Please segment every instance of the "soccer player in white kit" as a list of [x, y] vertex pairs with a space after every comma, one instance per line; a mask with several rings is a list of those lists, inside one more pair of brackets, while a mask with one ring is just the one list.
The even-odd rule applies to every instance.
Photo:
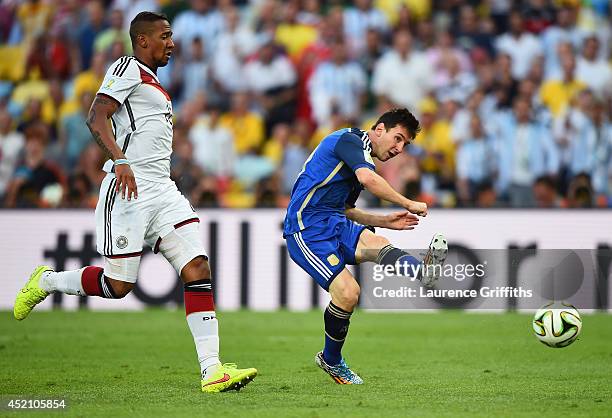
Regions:
[[202, 373], [201, 387], [204, 392], [217, 392], [240, 388], [256, 377], [257, 369], [238, 369], [235, 364], [220, 364], [218, 326], [215, 313], [209, 264], [199, 233], [199, 219], [192, 207], [170, 178], [170, 160], [173, 136], [171, 99], [156, 77], [157, 68], [167, 65], [174, 47], [169, 20], [163, 15], [151, 12], [141, 12], [133, 20], [129, 29], [135, 56], [124, 56], [111, 65], [91, 107], [87, 123], [95, 140], [110, 158], [102, 168], [108, 173], [102, 183], [95, 213], [98, 252], [104, 257], [104, 267], [87, 266], [75, 271], [55, 272], [48, 266], [38, 266], [16, 298], [14, 313], [16, 319], [23, 320], [36, 305], [53, 292], [109, 298], [122, 298], [132, 290], [137, 279], [143, 245], [147, 245], [163, 255], [175, 269], [184, 283], [187, 321], [194, 339]]

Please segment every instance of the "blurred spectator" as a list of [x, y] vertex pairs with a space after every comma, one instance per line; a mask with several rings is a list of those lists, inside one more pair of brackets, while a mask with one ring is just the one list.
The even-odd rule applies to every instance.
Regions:
[[61, 121], [61, 125], [59, 137], [59, 145], [64, 167], [69, 173], [73, 171], [82, 152], [93, 140], [90, 132], [85, 122], [94, 97], [92, 93], [85, 91], [80, 98], [80, 110], [67, 116]]
[[457, 188], [459, 200], [464, 206], [468, 206], [471, 202], [475, 201], [476, 193], [479, 185], [486, 181], [490, 181], [494, 177], [496, 166], [496, 158], [492, 141], [485, 133], [479, 115], [472, 115], [470, 122], [470, 131], [471, 135], [464, 140], [458, 150], [457, 155], [456, 167], [457, 173]]
[[174, 128], [173, 149], [173, 153], [171, 157], [171, 177], [175, 182], [178, 188], [187, 195], [192, 194], [197, 187], [200, 180], [204, 175], [204, 171], [200, 167], [195, 161], [193, 153], [193, 145], [187, 138], [185, 128], [180, 125]]
[[[48, 127], [41, 123], [33, 123], [25, 131], [25, 151], [23, 163], [16, 169], [15, 174], [7, 188], [5, 203], [5, 207], [17, 207], [21, 208], [30, 207], [58, 206], [62, 197], [62, 187], [64, 180], [62, 173], [57, 166], [45, 158], [45, 152], [48, 139]], [[44, 193], [49, 195], [43, 198]]]
[[472, 65], [468, 56], [464, 51], [456, 47], [455, 47], [452, 35], [447, 31], [440, 31], [436, 37], [436, 44], [427, 50], [426, 55], [434, 73], [434, 84], [440, 84], [449, 78], [447, 65], [449, 58], [453, 57], [457, 62], [461, 71], [468, 71], [472, 69]]
[[284, 55], [278, 52], [272, 42], [268, 42], [261, 47], [256, 58], [245, 65], [244, 72], [247, 86], [255, 95], [255, 99], [264, 115], [266, 127], [266, 133], [270, 132], [272, 126], [278, 123], [292, 121], [295, 115], [296, 81], [296, 73], [290, 60]]
[[593, 174], [593, 189], [601, 196], [609, 196], [612, 191], [612, 125], [606, 117], [604, 102], [598, 101], [594, 104], [592, 121], [594, 126], [595, 144], [595, 158]]
[[74, 79], [73, 86], [73, 100], [78, 102], [84, 93], [90, 93], [94, 95], [96, 94], [102, 83], [106, 70], [104, 53], [95, 53], [92, 58], [91, 65], [88, 65], [88, 69], [77, 74]]
[[232, 177], [234, 170], [234, 162], [235, 158], [234, 145], [234, 139], [231, 132], [220, 124], [220, 110], [213, 106], [208, 113], [199, 116], [189, 130], [188, 136], [193, 146], [193, 157], [198, 166], [208, 173], [218, 177]]
[[23, 40], [27, 44], [44, 34], [49, 27], [52, 18], [53, 6], [44, 1], [38, 0], [26, 0], [17, 8], [17, 17], [19, 22]]
[[9, 113], [4, 109], [0, 108], [0, 199], [4, 196], [8, 185], [17, 165], [19, 161], [20, 154], [24, 146], [24, 139], [22, 134], [14, 130], [13, 121]]
[[542, 86], [539, 94], [542, 102], [549, 109], [553, 116], [558, 116], [569, 104], [571, 99], [587, 85], [575, 78], [575, 72], [576, 64], [574, 56], [567, 54], [562, 59], [562, 78], [549, 80], [545, 82]]
[[531, 186], [536, 178], [542, 175], [555, 175], [559, 167], [559, 155], [549, 130], [531, 119], [531, 107], [529, 101], [524, 98], [518, 97], [514, 101], [513, 112], [508, 117], [500, 118], [500, 136], [496, 145], [499, 174], [497, 181], [497, 188], [499, 193], [509, 198], [512, 206], [517, 207], [524, 207], [532, 205], [533, 201]]
[[497, 199], [497, 194], [494, 187], [492, 182], [489, 181], [479, 184], [476, 190], [476, 207], [481, 208], [492, 208], [499, 207], [499, 203]]
[[561, 199], [557, 192], [555, 179], [550, 176], [540, 176], [535, 181], [532, 188], [535, 206], [539, 208], [557, 208], [561, 207]]
[[514, 78], [521, 79], [525, 77], [534, 59], [543, 54], [542, 47], [539, 40], [532, 34], [525, 32], [524, 21], [520, 11], [514, 11], [510, 13], [509, 22], [510, 32], [500, 36], [496, 39], [495, 46], [498, 53], [504, 53], [509, 55], [512, 60], [512, 74]]
[[281, 190], [284, 195], [289, 195], [298, 176], [310, 153], [308, 146], [309, 145], [311, 129], [309, 124], [304, 120], [299, 120], [294, 127], [295, 133], [294, 140], [289, 142], [282, 155], [281, 172]]
[[356, 120], [360, 113], [365, 99], [366, 81], [366, 75], [361, 67], [356, 63], [348, 60], [346, 45], [342, 42], [337, 42], [332, 45], [332, 55], [330, 60], [319, 65], [310, 80], [309, 87], [311, 106], [316, 121], [320, 124], [327, 123], [332, 113], [338, 112], [346, 118]]
[[412, 51], [412, 37], [409, 32], [402, 30], [395, 34], [393, 40], [393, 49], [388, 52], [377, 61], [373, 74], [372, 89], [379, 99], [386, 98], [396, 105], [406, 107], [410, 109], [418, 109], [419, 104], [425, 96], [432, 84], [431, 68], [424, 55], [419, 52]]
[[208, 175], [200, 176], [196, 185], [190, 195], [190, 201], [195, 207], [202, 208], [217, 208], [220, 206], [219, 201], [219, 197], [217, 191], [217, 183], [214, 177]]
[[95, 208], [98, 197], [93, 194], [93, 186], [86, 174], [80, 172], [76, 172], [68, 178], [67, 187], [67, 192], [63, 202], [62, 206], [66, 208], [86, 208], [90, 209]]
[[47, 80], [52, 74], [52, 66], [50, 60], [49, 47], [46, 35], [44, 34], [40, 34], [33, 38], [26, 58], [25, 71], [27, 78], [38, 80], [39, 79]]
[[321, 5], [319, 0], [304, 0], [302, 5], [302, 9], [298, 12], [297, 21], [303, 24], [315, 26], [319, 24], [322, 18]]
[[96, 200], [98, 195], [100, 186], [106, 174], [102, 169], [102, 167], [107, 158], [103, 153], [98, 144], [92, 141], [81, 154], [76, 168], [74, 172], [84, 174], [93, 187], [92, 194]]
[[235, 93], [232, 98], [231, 110], [220, 117], [220, 124], [231, 132], [234, 140], [234, 146], [236, 153], [240, 155], [245, 153], [258, 151], [264, 139], [264, 128], [262, 119], [259, 115], [249, 110], [249, 97], [247, 93]]
[[236, 8], [231, 8], [225, 14], [225, 28], [218, 38], [218, 47], [212, 58], [212, 63], [215, 80], [219, 82], [221, 87], [224, 92], [233, 93], [244, 89], [246, 84], [243, 73], [243, 60], [257, 49], [257, 40], [255, 35], [250, 28], [246, 25], [241, 24], [239, 12]]
[[365, 47], [363, 52], [357, 59], [358, 63], [365, 72], [369, 81], [373, 74], [375, 64], [386, 51], [387, 49], [383, 41], [382, 34], [376, 29], [371, 28], [367, 30], [365, 42]]
[[282, 161], [284, 153], [289, 144], [291, 133], [291, 129], [288, 124], [280, 123], [273, 127], [271, 136], [265, 143], [261, 155], [267, 158], [278, 167]]
[[275, 208], [280, 207], [280, 190], [278, 177], [274, 175], [261, 179], [257, 184], [255, 190], [255, 207], [260, 208]]
[[117, 9], [122, 11], [124, 18], [124, 30], [129, 31], [130, 23], [137, 14], [142, 11], [158, 11], [160, 2], [157, 0], [112, 0], [112, 9]]
[[421, 104], [419, 109], [421, 114], [421, 131], [414, 140], [414, 144], [420, 148], [421, 152], [420, 164], [423, 178], [422, 181], [423, 190], [425, 193], [432, 194], [440, 184], [454, 183], [455, 167], [455, 145], [452, 140], [450, 134], [451, 130], [450, 123], [446, 120], [441, 118], [437, 119], [438, 109], [435, 103], [432, 99], [426, 99]]
[[183, 89], [182, 100], [191, 100], [196, 94], [204, 93], [210, 101], [213, 96], [211, 74], [211, 69], [208, 61], [205, 57], [205, 47], [201, 39], [196, 37], [192, 41], [190, 45], [190, 52], [183, 67]]
[[283, 5], [283, 16], [282, 21], [277, 25], [275, 36], [275, 41], [284, 46], [290, 57], [294, 58], [298, 57], [307, 46], [316, 40], [317, 36], [317, 32], [316, 28], [310, 25], [302, 23], [298, 21], [298, 14], [300, 6], [299, 1], [295, 0], [290, 0]]
[[493, 45], [493, 41], [492, 34], [483, 29], [479, 23], [478, 18], [474, 9], [471, 5], [464, 5], [460, 7], [459, 26], [455, 36], [457, 44], [470, 54], [474, 54], [483, 53], [491, 57], [493, 56], [495, 51]]
[[448, 55], [443, 59], [442, 65], [445, 69], [445, 76], [441, 76], [436, 80], [435, 91], [438, 100], [442, 102], [452, 100], [463, 104], [477, 87], [477, 80], [471, 72], [461, 70], [460, 63], [456, 56]]
[[555, 11], [550, 2], [543, 0], [528, 0], [525, 5], [521, 8], [521, 12], [524, 17], [525, 23], [525, 27], [527, 31], [535, 34], [539, 34], [553, 23], [555, 18]]
[[344, 22], [344, 33], [346, 37], [348, 47], [353, 56], [357, 56], [361, 54], [365, 47], [367, 28], [373, 28], [383, 33], [388, 32], [389, 26], [386, 16], [378, 9], [373, 7], [372, 0], [355, 0], [352, 6], [345, 9], [343, 18]]
[[498, 108], [502, 109], [507, 108], [511, 108], [518, 91], [518, 82], [512, 72], [512, 59], [510, 55], [502, 53], [497, 56], [495, 65], [496, 75], [494, 85], [494, 92], [496, 99]]
[[212, 0], [189, 0], [190, 8], [178, 14], [172, 24], [174, 42], [180, 42], [184, 48], [189, 45], [197, 37], [202, 39], [208, 50], [208, 54], [214, 54], [216, 50], [218, 37], [223, 31], [225, 22], [222, 14], [212, 6], [214, 5]]
[[578, 8], [573, 6], [564, 5], [556, 11], [556, 21], [554, 25], [546, 29], [542, 35], [542, 44], [545, 57], [545, 73], [547, 78], [557, 76], [557, 71], [560, 67], [560, 57], [558, 53], [558, 47], [560, 43], [565, 43], [576, 49], [580, 47], [582, 35], [576, 25]]
[[598, 54], [600, 45], [600, 41], [595, 35], [591, 35], [584, 40], [582, 55], [578, 58], [576, 68], [575, 77], [578, 81], [583, 83], [591, 89], [599, 98], [608, 99], [612, 96], [612, 68], [609, 62], [603, 59], [599, 58]]
[[569, 185], [567, 199], [567, 206], [570, 208], [593, 208], [595, 203], [595, 198], [591, 183], [591, 177], [587, 174], [582, 173], [575, 176], [571, 181]]
[[81, 69], [85, 70], [89, 69], [90, 65], [93, 61], [94, 47], [94, 42], [98, 35], [106, 29], [104, 9], [101, 1], [91, 1], [87, 3], [86, 8], [87, 17], [81, 24], [78, 42], [80, 57]]
[[296, 67], [298, 79], [297, 94], [298, 96], [296, 117], [312, 120], [312, 113], [310, 105], [310, 98], [308, 92], [308, 85], [313, 74], [319, 64], [327, 60], [331, 57], [331, 45], [342, 36], [339, 28], [334, 27], [331, 18], [321, 19], [319, 26], [318, 39], [306, 48], [296, 62]]
[[115, 9], [110, 12], [109, 27], [97, 35], [94, 42], [94, 48], [96, 52], [106, 52], [112, 49], [114, 43], [119, 42], [123, 48], [122, 52], [126, 54], [132, 54], [131, 40], [129, 34], [129, 32], [124, 29], [124, 16], [122, 10]]

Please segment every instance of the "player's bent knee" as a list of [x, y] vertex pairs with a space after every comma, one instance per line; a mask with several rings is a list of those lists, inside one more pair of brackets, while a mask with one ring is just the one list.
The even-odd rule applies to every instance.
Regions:
[[390, 245], [390, 242], [386, 237], [378, 235], [374, 235], [374, 236], [370, 245], [371, 248], [376, 249], [380, 249], [388, 245]]
[[119, 280], [112, 279], [108, 277], [106, 277], [111, 287], [112, 287], [115, 298], [123, 298], [132, 291], [134, 287], [134, 283], [126, 282]]
[[200, 255], [196, 257], [190, 261], [185, 265], [181, 271], [180, 276], [182, 280], [186, 283], [193, 281], [211, 278], [211, 273], [210, 266], [206, 257]]
[[[207, 257], [200, 238], [198, 223], [193, 222], [180, 227], [162, 237], [159, 247], [159, 251], [170, 263], [182, 279], [198, 280], [210, 277], [210, 270], [208, 266]], [[208, 270], [208, 277], [201, 276]], [[198, 274], [198, 277], [192, 279], [192, 274]]]
[[347, 286], [340, 290], [342, 291], [336, 293], [336, 296], [341, 307], [351, 311], [358, 303], [360, 293], [360, 289], [358, 285], [353, 286]]

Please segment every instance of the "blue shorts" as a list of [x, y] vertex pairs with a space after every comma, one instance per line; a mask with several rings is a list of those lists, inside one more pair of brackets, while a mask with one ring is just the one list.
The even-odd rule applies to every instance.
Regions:
[[360, 234], [368, 227], [352, 221], [344, 217], [331, 217], [325, 222], [310, 226], [303, 230], [286, 237], [288, 251], [291, 259], [316, 280], [319, 285], [327, 291], [334, 278], [348, 265], [356, 264], [355, 254]]

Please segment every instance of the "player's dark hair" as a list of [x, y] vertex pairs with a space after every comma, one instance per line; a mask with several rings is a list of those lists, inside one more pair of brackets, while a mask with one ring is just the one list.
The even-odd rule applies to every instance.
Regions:
[[411, 138], [415, 138], [420, 131], [421, 130], [419, 122], [413, 114], [407, 108], [396, 108], [382, 114], [371, 129], [375, 129], [378, 124], [383, 123], [387, 131], [399, 125], [406, 128]]
[[133, 47], [136, 43], [136, 40], [138, 35], [149, 32], [149, 24], [160, 20], [164, 20], [169, 21], [168, 17], [161, 13], [146, 11], [144, 11], [137, 14], [131, 22], [129, 32], [131, 40]]

